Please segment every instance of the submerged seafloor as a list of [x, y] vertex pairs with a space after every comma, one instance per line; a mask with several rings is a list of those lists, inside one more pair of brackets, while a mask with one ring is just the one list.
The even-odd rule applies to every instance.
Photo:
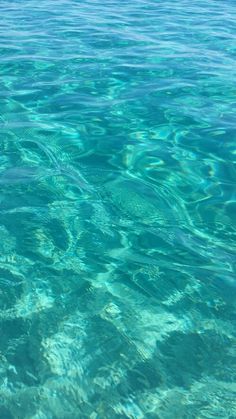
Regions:
[[143, 418], [152, 419], [217, 418], [232, 419], [236, 417], [235, 357], [236, 167], [235, 131], [236, 39], [236, 6], [233, 1], [169, 0], [161, 2], [151, 0], [109, 1], [42, 0], [20, 1], [2, 0], [0, 4], [0, 126], [0, 419], [104, 419]]

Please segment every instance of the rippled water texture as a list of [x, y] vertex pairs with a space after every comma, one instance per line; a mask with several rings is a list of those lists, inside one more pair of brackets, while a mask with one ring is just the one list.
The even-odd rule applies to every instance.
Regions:
[[236, 238], [236, 116], [236, 2], [229, 0], [110, 1], [40, 0], [2, 0], [0, 4], [0, 126], [0, 315], [1, 321], [0, 358], [0, 419], [146, 419], [236, 418], [235, 356]]

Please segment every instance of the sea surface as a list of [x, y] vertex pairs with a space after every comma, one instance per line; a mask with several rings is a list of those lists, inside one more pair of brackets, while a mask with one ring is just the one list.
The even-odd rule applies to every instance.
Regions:
[[1, 0], [0, 5], [0, 419], [236, 419], [236, 88], [236, 2], [232, 0], [116, 0], [39, 0]]

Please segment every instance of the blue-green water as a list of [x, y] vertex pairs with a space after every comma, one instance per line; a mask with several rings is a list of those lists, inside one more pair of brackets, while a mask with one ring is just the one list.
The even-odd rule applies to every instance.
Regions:
[[44, 0], [18, 1], [2, 0], [0, 4], [0, 125], [0, 308], [1, 328], [0, 351], [0, 419], [124, 419], [236, 418], [235, 358], [236, 236], [236, 2], [229, 0], [106, 1]]

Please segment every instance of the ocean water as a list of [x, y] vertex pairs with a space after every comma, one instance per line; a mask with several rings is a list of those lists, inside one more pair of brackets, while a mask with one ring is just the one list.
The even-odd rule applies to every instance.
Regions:
[[236, 418], [236, 347], [235, 343], [236, 251], [236, 3], [232, 0], [174, 0], [86, 1], [66, 0], [1, 0], [0, 7], [0, 321], [0, 419], [146, 419]]

